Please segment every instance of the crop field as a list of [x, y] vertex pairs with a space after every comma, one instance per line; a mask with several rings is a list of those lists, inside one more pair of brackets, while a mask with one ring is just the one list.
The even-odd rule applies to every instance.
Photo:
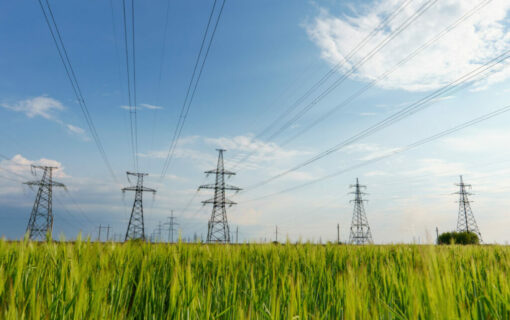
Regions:
[[37, 243], [0, 241], [0, 319], [506, 319], [510, 318], [510, 248], [502, 246], [417, 246], [410, 245], [362, 246], [296, 244], [258, 244], [236, 245], [109, 243], [104, 244], [78, 241], [74, 243]]

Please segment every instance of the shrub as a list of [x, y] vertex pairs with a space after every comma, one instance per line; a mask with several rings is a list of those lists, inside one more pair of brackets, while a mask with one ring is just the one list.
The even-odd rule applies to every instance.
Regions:
[[464, 245], [475, 244], [479, 244], [480, 242], [478, 235], [472, 232], [445, 232], [447, 233], [442, 233], [438, 238], [438, 244], [459, 244]]

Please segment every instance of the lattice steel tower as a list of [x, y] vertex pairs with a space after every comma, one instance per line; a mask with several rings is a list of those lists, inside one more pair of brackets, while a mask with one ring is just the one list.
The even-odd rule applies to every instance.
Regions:
[[127, 177], [129, 182], [131, 183], [129, 177], [133, 176], [137, 177], [137, 181], [136, 186], [127, 187], [122, 189], [122, 192], [131, 191], [135, 191], [135, 197], [126, 234], [125, 237], [125, 241], [132, 240], [145, 240], [144, 220], [143, 211], [143, 192], [149, 192], [156, 193], [155, 189], [148, 188], [143, 186], [143, 177], [149, 175], [146, 173], [141, 173], [127, 172]]
[[208, 223], [208, 227], [207, 242], [230, 243], [230, 233], [226, 211], [226, 205], [232, 206], [237, 203], [225, 198], [225, 190], [232, 190], [237, 192], [243, 189], [237, 187], [225, 184], [225, 176], [231, 176], [236, 174], [232, 172], [224, 170], [223, 156], [224, 149], [216, 149], [219, 153], [217, 167], [215, 170], [205, 171], [206, 175], [215, 174], [215, 184], [201, 185], [199, 189], [214, 189], [214, 198], [201, 202], [204, 204], [213, 204], [213, 207], [211, 217]]
[[350, 231], [349, 242], [351, 244], [366, 244], [373, 243], [371, 232], [366, 215], [364, 207], [364, 201], [362, 197], [365, 193], [360, 190], [366, 188], [366, 186], [360, 185], [357, 177], [356, 184], [349, 187], [355, 188], [355, 191], [351, 193], [355, 195], [355, 199], [350, 202], [354, 202], [354, 206], [352, 222]]
[[52, 177], [53, 169], [57, 169], [57, 167], [43, 166], [39, 166], [31, 165], [32, 174], [35, 174], [36, 169], [41, 169], [43, 172], [41, 180], [25, 182], [24, 184], [31, 186], [38, 186], [38, 190], [29, 221], [26, 231], [28, 234], [30, 240], [44, 240], [49, 233], [50, 238], [53, 225], [52, 200], [52, 191], [53, 187], [61, 187], [65, 188], [64, 184], [54, 181]]
[[473, 194], [465, 189], [471, 189], [472, 186], [464, 183], [462, 175], [460, 178], [460, 183], [455, 185], [459, 186], [459, 192], [454, 194], [459, 194], [459, 206], [457, 226], [457, 232], [472, 232], [478, 235], [480, 242], [482, 242], [482, 238], [470, 205], [470, 200], [469, 202], [468, 196]]

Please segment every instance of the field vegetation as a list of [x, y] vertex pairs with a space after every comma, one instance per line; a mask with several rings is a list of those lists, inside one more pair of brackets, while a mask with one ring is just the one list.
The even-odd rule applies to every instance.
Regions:
[[293, 244], [280, 245], [270, 244], [228, 245], [127, 243], [123, 244], [78, 241], [74, 243], [41, 243], [0, 241], [0, 319], [320, 319], [510, 319], [510, 248], [502, 246], [422, 246], [410, 245], [364, 246]]

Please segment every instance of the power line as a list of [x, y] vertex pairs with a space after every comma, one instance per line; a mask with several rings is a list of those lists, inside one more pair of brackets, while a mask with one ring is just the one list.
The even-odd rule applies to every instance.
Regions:
[[328, 149], [320, 153], [300, 164], [272, 177], [254, 185], [248, 189], [253, 189], [266, 184], [312, 163], [329, 155], [361, 139], [371, 135], [427, 107], [439, 97], [456, 88], [475, 79], [480, 75], [510, 57], [509, 50], [473, 70], [417, 101], [398, 111], [390, 116], [366, 129]]
[[358, 97], [381, 81], [385, 79], [400, 67], [408, 62], [418, 55], [421, 52], [430, 46], [470, 17], [476, 13], [493, 0], [484, 0], [475, 6], [461, 17], [444, 29], [434, 37], [416, 49], [391, 68], [367, 84], [345, 99], [341, 103], [334, 107], [311, 123], [283, 142], [279, 145], [283, 146], [294, 140], [321, 122], [329, 118], [335, 113], [353, 101]]
[[211, 47], [224, 7], [226, 0], [223, 1], [208, 44], [198, 75], [193, 87], [194, 79], [207, 36], [215, 9], [217, 0], [215, 0], [213, 6], [202, 41], [202, 43], [195, 64], [190, 82], [187, 91], [184, 102], [182, 106], [177, 125], [175, 129], [174, 133], [163, 168], [160, 178], [164, 178], [169, 167], [177, 144], [183, 129], [192, 102], [194, 97]]
[[38, 0], [39, 3], [52, 37], [55, 44], [61, 61], [64, 66], [68, 79], [70, 82], [75, 95], [79, 104], [97, 148], [106, 166], [114, 181], [118, 183], [118, 180], [107, 157], [106, 153], [96, 129], [87, 106], [84, 99], [75, 73], [70, 60], [65, 46], [62, 39], [58, 26], [56, 22], [48, 0], [46, 0], [46, 4], [48, 13], [47, 13], [41, 0]]
[[363, 39], [354, 47], [344, 59], [344, 60], [339, 62], [331, 68], [327, 73], [301, 96], [288, 108], [282, 113], [269, 125], [258, 134], [254, 137], [256, 139], [262, 136], [276, 126], [277, 123], [288, 115], [313, 93], [317, 89], [323, 84], [346, 62], [348, 63], [355, 53], [365, 46], [369, 40], [373, 38], [377, 33], [380, 30], [386, 26], [412, 1], [410, 0], [405, 0], [399, 8], [389, 15]]
[[[133, 155], [133, 165], [136, 172], [138, 169], [138, 164], [137, 123], [136, 96], [136, 91], [135, 70], [133, 70], [133, 84], [131, 84], [131, 78], [129, 58], [128, 32], [127, 29], [126, 4], [126, 0], [123, 0], [122, 4], [123, 6], [123, 16], [124, 38], [126, 65], [127, 80], [128, 94], [128, 101], [130, 120], [130, 130], [131, 144]], [[134, 57], [135, 50], [134, 37], [135, 39], [134, 30], [134, 2], [132, 1], [131, 5], [132, 13], [131, 15], [132, 19], [132, 51], [133, 68], [135, 68], [135, 55]], [[134, 97], [134, 100], [131, 98]]]
[[333, 91], [360, 67], [369, 60], [392, 40], [402, 32], [417, 19], [438, 0], [432, 0], [422, 5], [413, 15], [408, 18], [388, 36], [379, 43], [366, 55], [358, 62], [353, 65], [348, 72], [345, 73], [324, 91], [307, 105], [298, 112], [294, 117], [290, 119], [274, 133], [268, 138], [270, 140], [276, 137], [298, 120], [325, 97]]
[[[163, 36], [162, 40], [163, 44], [161, 52], [161, 58], [159, 67], [157, 87], [156, 96], [156, 101], [160, 102], [161, 86], [162, 77], [165, 64], [166, 50], [167, 39], [168, 27], [170, 18], [170, 0], [167, 0], [167, 4], [165, 16], [165, 20]], [[157, 124], [158, 116], [157, 118], [158, 110], [159, 109], [155, 109], [154, 111], [152, 124], [151, 129], [151, 150], [154, 146], [154, 141]]]
[[510, 105], [504, 107], [466, 122], [426, 138], [420, 140], [408, 145], [392, 151], [384, 155], [368, 160], [362, 162], [314, 180], [270, 194], [256, 198], [243, 201], [246, 202], [255, 201], [275, 196], [281, 194], [286, 193], [312, 185], [317, 183], [337, 176], [342, 174], [365, 166], [382, 160], [420, 146], [427, 143], [437, 140], [443, 137], [454, 133], [461, 130], [475, 125], [479, 123], [490, 119], [510, 111]]
[[[351, 66], [350, 70], [344, 74], [310, 102], [265, 140], [272, 140], [283, 132], [307, 113], [311, 109], [341, 84], [360, 67], [388, 44], [392, 40], [406, 29], [438, 0], [433, 0], [425, 3], [385, 38], [380, 42], [366, 55], [359, 61]], [[288, 115], [316, 89], [330, 77], [343, 63], [342, 61], [336, 65], [320, 80], [274, 122], [267, 128], [274, 126], [276, 122]], [[350, 52], [344, 60], [347, 62], [366, 42], [376, 34], [378, 30], [382, 28], [394, 18], [409, 2], [404, 2], [399, 9], [394, 12], [390, 17], [392, 19], [386, 19], [377, 27]], [[239, 162], [236, 166], [257, 152], [255, 149]]]

